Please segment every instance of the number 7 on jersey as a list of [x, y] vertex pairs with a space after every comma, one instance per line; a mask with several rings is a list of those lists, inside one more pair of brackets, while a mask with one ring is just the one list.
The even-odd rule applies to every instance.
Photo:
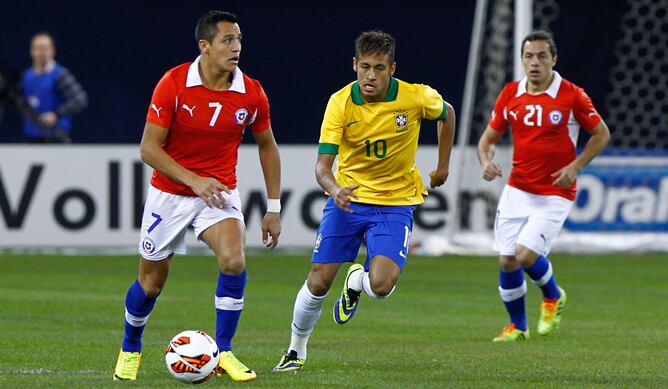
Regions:
[[222, 108], [222, 105], [218, 102], [210, 102], [208, 107], [215, 108], [215, 110], [211, 119], [209, 123], [210, 126], [213, 127], [219, 115]]

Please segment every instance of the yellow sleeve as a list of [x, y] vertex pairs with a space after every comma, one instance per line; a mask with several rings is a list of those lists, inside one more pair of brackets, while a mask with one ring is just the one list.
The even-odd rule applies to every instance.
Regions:
[[445, 119], [447, 112], [445, 102], [440, 94], [434, 89], [426, 85], [422, 85], [423, 90], [421, 94], [422, 98], [422, 112], [423, 118], [430, 120], [441, 120]]
[[[319, 144], [333, 145], [340, 146], [345, 126], [344, 113], [344, 105], [340, 100], [337, 95], [332, 95], [329, 100], [325, 112], [320, 133]], [[330, 150], [332, 149], [327, 147], [323, 150]], [[322, 152], [322, 147], [319, 148]], [[335, 154], [337, 152], [330, 152]]]

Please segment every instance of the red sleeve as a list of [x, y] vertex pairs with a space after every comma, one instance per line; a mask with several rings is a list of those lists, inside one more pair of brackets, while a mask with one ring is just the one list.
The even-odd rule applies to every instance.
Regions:
[[170, 128], [174, 114], [177, 95], [177, 92], [175, 80], [171, 77], [171, 73], [167, 72], [158, 83], [155, 88], [148, 111], [146, 121], [164, 128]]
[[594, 107], [590, 98], [582, 88], [577, 88], [573, 106], [573, 113], [575, 120], [579, 123], [581, 127], [588, 131], [592, 129], [601, 122], [602, 119]]
[[262, 87], [258, 82], [258, 87], [256, 105], [256, 110], [253, 114], [249, 122], [249, 128], [254, 132], [261, 132], [270, 128], [271, 124], [270, 122], [269, 103], [268, 99]]
[[508, 85], [506, 85], [498, 96], [488, 124], [491, 128], [499, 132], [505, 132], [509, 124], [507, 119], [506, 108], [508, 101]]

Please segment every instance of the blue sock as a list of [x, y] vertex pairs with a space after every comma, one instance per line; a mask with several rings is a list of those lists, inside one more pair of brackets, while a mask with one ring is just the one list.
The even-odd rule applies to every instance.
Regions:
[[137, 279], [129, 288], [127, 292], [125, 306], [126, 310], [125, 319], [125, 330], [124, 339], [122, 345], [122, 350], [128, 352], [141, 352], [142, 346], [142, 336], [148, 317], [154, 306], [157, 296], [153, 298], [147, 297]]
[[543, 293], [543, 297], [550, 300], [559, 298], [561, 294], [557, 286], [556, 280], [553, 274], [551, 263], [546, 257], [541, 255], [536, 260], [529, 268], [524, 269], [534, 283], [540, 287]]
[[500, 270], [500, 283], [499, 292], [509, 314], [511, 323], [514, 323], [517, 328], [523, 331], [527, 331], [527, 322], [525, 308], [525, 296], [527, 288], [522, 271], [523, 270], [519, 269], [511, 272], [504, 272]]
[[228, 275], [220, 272], [217, 286], [215, 302], [216, 310], [216, 342], [220, 351], [232, 351], [232, 346], [231, 342], [236, 330], [244, 304], [244, 290], [247, 278], [245, 269], [243, 272], [237, 275]]

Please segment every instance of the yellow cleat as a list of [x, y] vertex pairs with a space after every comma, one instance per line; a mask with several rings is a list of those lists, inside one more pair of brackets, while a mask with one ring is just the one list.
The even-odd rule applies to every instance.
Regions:
[[141, 358], [141, 352], [124, 352], [122, 349], [119, 354], [113, 378], [114, 381], [119, 380], [136, 380], [140, 364]]
[[541, 303], [540, 310], [541, 311], [537, 329], [538, 334], [543, 336], [548, 335], [558, 329], [560, 324], [563, 307], [564, 307], [567, 299], [565, 291], [561, 288], [559, 288], [561, 295], [556, 301], [544, 301]]
[[342, 293], [340, 299], [335, 302], [333, 309], [333, 317], [336, 323], [342, 325], [347, 323], [353, 316], [357, 309], [361, 293], [349, 288], [348, 284], [351, 274], [356, 271], [364, 271], [364, 267], [360, 264], [355, 263], [349, 268], [345, 279]]
[[517, 328], [514, 323], [507, 326], [502, 330], [501, 334], [494, 338], [492, 342], [512, 342], [517, 341], [526, 340], [530, 338], [529, 330], [523, 331]]
[[237, 359], [231, 351], [224, 351], [220, 353], [220, 359], [219, 364], [215, 371], [217, 376], [221, 376], [224, 374], [228, 374], [234, 381], [241, 382], [245, 382], [254, 380], [258, 377], [255, 372], [247, 367]]

